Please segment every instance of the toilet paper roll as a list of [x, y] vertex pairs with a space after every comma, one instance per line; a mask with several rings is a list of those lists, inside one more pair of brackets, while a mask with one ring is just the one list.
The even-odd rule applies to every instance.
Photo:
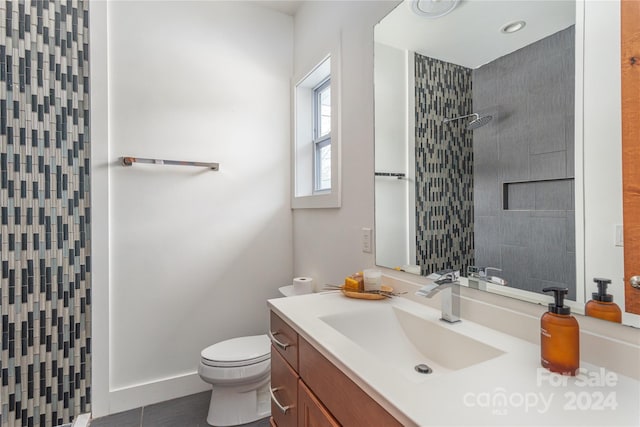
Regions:
[[293, 279], [293, 290], [296, 295], [308, 294], [313, 292], [313, 279], [309, 277], [297, 277]]

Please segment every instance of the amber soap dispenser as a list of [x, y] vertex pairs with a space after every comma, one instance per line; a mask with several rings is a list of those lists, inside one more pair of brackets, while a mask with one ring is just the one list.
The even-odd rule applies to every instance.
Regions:
[[588, 316], [594, 317], [613, 322], [621, 323], [622, 319], [622, 315], [621, 310], [617, 304], [613, 302], [613, 296], [607, 293], [607, 286], [612, 282], [609, 279], [595, 278], [592, 280], [597, 284], [598, 292], [592, 294], [592, 300], [588, 301], [585, 307], [585, 314]]
[[543, 288], [543, 292], [554, 292], [554, 303], [549, 304], [549, 309], [541, 318], [541, 363], [544, 368], [556, 373], [574, 376], [579, 368], [579, 326], [577, 320], [571, 315], [570, 307], [564, 305], [564, 297], [568, 292], [568, 288], [553, 287]]

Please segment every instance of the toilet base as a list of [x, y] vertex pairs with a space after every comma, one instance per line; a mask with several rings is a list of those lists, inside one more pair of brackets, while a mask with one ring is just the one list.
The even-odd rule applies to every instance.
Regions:
[[270, 397], [269, 389], [270, 383], [268, 375], [258, 387], [254, 386], [235, 386], [229, 387], [217, 386], [213, 386], [207, 421], [209, 425], [217, 427], [226, 427], [239, 425], [249, 423], [270, 416], [271, 412]]

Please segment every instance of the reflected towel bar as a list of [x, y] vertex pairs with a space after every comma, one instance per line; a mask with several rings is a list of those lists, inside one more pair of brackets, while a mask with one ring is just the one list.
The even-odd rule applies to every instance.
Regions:
[[122, 166], [131, 166], [135, 163], [141, 163], [163, 165], [170, 165], [191, 166], [206, 167], [211, 169], [215, 171], [219, 170], [219, 163], [203, 162], [181, 161], [172, 160], [152, 159], [148, 158], [132, 157], [126, 157], [121, 157], [121, 162]]
[[395, 177], [400, 180], [403, 179], [407, 178], [406, 177], [405, 173], [397, 173], [379, 172], [375, 172], [375, 176], [394, 177]]

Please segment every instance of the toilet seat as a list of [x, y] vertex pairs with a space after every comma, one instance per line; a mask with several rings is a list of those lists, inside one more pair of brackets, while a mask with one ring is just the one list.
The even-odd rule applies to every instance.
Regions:
[[252, 336], [235, 338], [220, 342], [205, 348], [201, 353], [201, 361], [204, 365], [212, 367], [228, 368], [248, 366], [260, 363], [270, 359], [270, 341], [267, 335], [259, 335], [257, 336]]

